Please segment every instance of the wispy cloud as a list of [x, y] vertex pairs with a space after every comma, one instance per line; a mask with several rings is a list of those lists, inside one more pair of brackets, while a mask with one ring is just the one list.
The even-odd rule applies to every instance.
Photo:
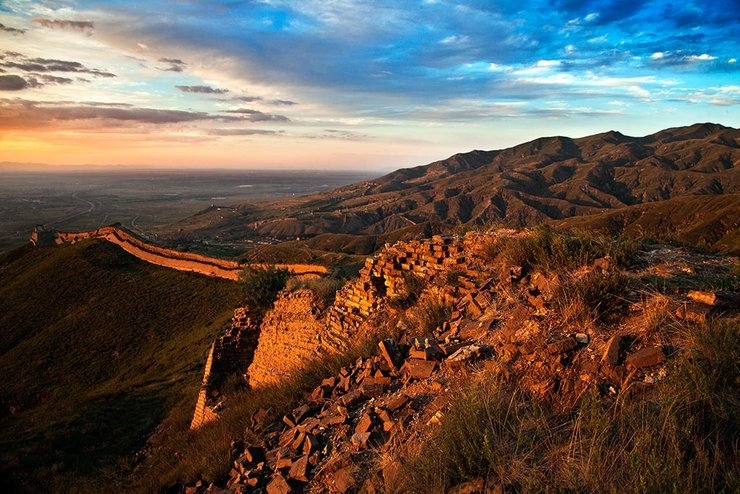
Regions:
[[103, 70], [87, 67], [80, 62], [54, 59], [38, 58], [29, 58], [19, 53], [13, 52], [3, 52], [0, 56], [0, 67], [15, 69], [27, 72], [44, 73], [49, 72], [82, 73], [107, 78], [116, 77], [113, 73]]
[[56, 29], [70, 29], [84, 32], [90, 35], [94, 30], [94, 23], [91, 21], [87, 21], [50, 19], [38, 17], [38, 18], [33, 19], [33, 22], [47, 28]]
[[264, 122], [268, 121], [277, 122], [286, 122], [290, 121], [287, 117], [282, 115], [268, 114], [262, 112], [257, 110], [249, 109], [237, 109], [233, 110], [227, 110], [226, 113], [230, 113], [242, 115], [244, 119], [253, 122]]
[[210, 86], [204, 85], [195, 85], [191, 86], [183, 85], [176, 85], [175, 87], [181, 91], [189, 93], [210, 94], [224, 94], [229, 92], [229, 89], [215, 88]]
[[165, 67], [158, 67], [160, 70], [172, 72], [183, 72], [187, 65], [184, 61], [176, 58], [159, 58], [158, 62], [165, 64]]
[[5, 24], [0, 23], [0, 32], [4, 32], [16, 35], [20, 35], [25, 33], [27, 31], [24, 29], [20, 29], [7, 26], [3, 25]]

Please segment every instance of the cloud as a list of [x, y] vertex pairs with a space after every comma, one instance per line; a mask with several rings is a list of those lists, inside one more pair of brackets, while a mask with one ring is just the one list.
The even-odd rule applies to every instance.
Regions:
[[716, 60], [717, 57], [704, 53], [705, 54], [697, 55], [691, 55], [687, 57], [686, 58], [687, 61], [692, 62], [696, 62], [711, 61]]
[[212, 94], [224, 94], [229, 92], [229, 89], [214, 88], [210, 86], [202, 85], [195, 85], [191, 86], [181, 85], [174, 86], [181, 91], [189, 93]]
[[38, 17], [31, 21], [44, 27], [54, 29], [70, 29], [84, 32], [91, 36], [94, 29], [94, 23], [91, 21], [85, 21], [63, 20], [42, 18]]
[[17, 75], [0, 75], [0, 91], [16, 91], [25, 89], [30, 86], [27, 81], [23, 78]]
[[269, 103], [275, 105], [279, 105], [288, 106], [297, 105], [298, 103], [294, 101], [288, 100], [274, 99], [276, 100], [270, 100]]
[[[0, 99], [0, 128], [23, 129], [37, 129], [51, 127], [57, 127], [60, 123], [93, 122], [96, 129], [103, 131], [107, 129], [116, 129], [122, 124], [167, 125], [205, 121], [234, 122], [241, 121], [240, 117], [228, 117], [201, 112], [138, 107], [124, 104], [110, 104], [95, 102], [43, 102], [14, 99]], [[9, 80], [7, 85], [19, 84], [18, 80]], [[0, 84], [2, 84], [2, 78], [7, 76], [0, 76]]]
[[5, 32], [16, 35], [21, 34], [23, 34], [27, 31], [24, 29], [20, 29], [7, 26], [3, 25], [5, 24], [0, 23], [0, 31]]
[[21, 54], [14, 52], [5, 52], [0, 55], [0, 67], [11, 68], [27, 72], [43, 73], [50, 72], [84, 73], [107, 78], [116, 77], [116, 74], [101, 70], [87, 67], [79, 62], [53, 59], [37, 58], [28, 58]]
[[221, 136], [225, 137], [232, 136], [242, 136], [261, 135], [265, 136], [278, 135], [284, 133], [281, 131], [268, 130], [260, 129], [248, 129], [228, 128], [226, 129], [211, 129], [207, 131], [207, 134], [214, 136]]
[[164, 71], [178, 72], [182, 72], [187, 65], [184, 61], [174, 58], [161, 58], [157, 61], [168, 65], [167, 67], [163, 68], [158, 69]]
[[232, 113], [242, 115], [244, 119], [253, 122], [262, 122], [266, 121], [281, 122], [288, 122], [290, 121], [287, 117], [282, 115], [268, 114], [256, 110], [250, 109], [238, 109], [234, 110], [229, 110], [225, 113]]

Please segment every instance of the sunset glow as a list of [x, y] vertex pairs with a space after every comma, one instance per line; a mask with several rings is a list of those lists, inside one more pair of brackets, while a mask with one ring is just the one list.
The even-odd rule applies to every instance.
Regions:
[[583, 136], [613, 129], [629, 135], [644, 135], [664, 128], [709, 121], [736, 127], [740, 125], [740, 52], [740, 2], [721, 0], [669, 3], [662, 1], [626, 2], [617, 0], [420, 2], [304, 1], [114, 1], [85, 0], [35, 1], [0, 1], [0, 162], [24, 163], [269, 168], [375, 168], [379, 170], [422, 164], [470, 149], [498, 149], [545, 135]]

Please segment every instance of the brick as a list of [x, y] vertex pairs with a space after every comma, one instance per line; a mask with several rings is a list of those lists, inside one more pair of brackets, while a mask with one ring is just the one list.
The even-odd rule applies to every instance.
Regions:
[[288, 474], [289, 478], [305, 483], [309, 481], [308, 475], [309, 461], [309, 455], [304, 455], [299, 458], [292, 464]]
[[268, 484], [266, 489], [268, 494], [290, 494], [294, 492], [284, 477], [279, 474], [275, 474], [269, 484]]
[[628, 355], [626, 360], [629, 365], [636, 369], [657, 365], [665, 361], [665, 356], [661, 347], [655, 346], [644, 348], [632, 354]]
[[619, 355], [622, 339], [622, 337], [618, 335], [613, 335], [607, 343], [603, 355], [602, 360], [602, 364], [606, 364], [612, 366], [616, 366], [618, 363]]
[[418, 359], [407, 359], [403, 367], [403, 371], [408, 374], [410, 378], [423, 380], [429, 378], [433, 373], [437, 365], [435, 361], [422, 360]]
[[565, 353], [574, 349], [578, 344], [574, 337], [570, 336], [547, 345], [547, 352], [551, 355], [555, 355]]

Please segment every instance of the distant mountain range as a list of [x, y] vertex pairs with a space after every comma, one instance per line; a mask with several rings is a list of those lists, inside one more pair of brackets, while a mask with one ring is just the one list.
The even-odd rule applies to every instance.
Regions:
[[[268, 203], [239, 206], [235, 214], [227, 215], [217, 211], [205, 211], [181, 224], [184, 234], [196, 237], [302, 239], [319, 237], [331, 244], [326, 234], [359, 235], [368, 237], [354, 253], [362, 253], [389, 239], [403, 238], [462, 225], [532, 226], [543, 222], [578, 217], [584, 227], [583, 216], [638, 207], [642, 217], [655, 205], [689, 196], [693, 197], [692, 207], [705, 212], [701, 222], [712, 222], [711, 196], [740, 194], [740, 130], [708, 122], [685, 127], [667, 129], [644, 137], [630, 137], [614, 131], [576, 139], [564, 137], [546, 137], [498, 151], [471, 151], [423, 166], [399, 170], [374, 180], [361, 182], [323, 193], [300, 198], [290, 203]], [[738, 228], [738, 196], [722, 206], [723, 218], [735, 218], [734, 222], [716, 227], [712, 238], [723, 238], [728, 231]], [[629, 222], [637, 217], [631, 212], [619, 220]], [[671, 213], [669, 208], [659, 214]]]

